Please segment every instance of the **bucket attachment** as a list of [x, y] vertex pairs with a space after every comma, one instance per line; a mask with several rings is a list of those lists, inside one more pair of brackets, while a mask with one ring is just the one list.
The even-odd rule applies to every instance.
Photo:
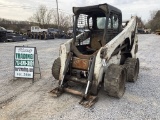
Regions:
[[92, 107], [98, 100], [98, 97], [96, 96], [88, 95], [87, 97], [83, 97], [79, 103], [80, 104], [85, 107], [88, 108]]

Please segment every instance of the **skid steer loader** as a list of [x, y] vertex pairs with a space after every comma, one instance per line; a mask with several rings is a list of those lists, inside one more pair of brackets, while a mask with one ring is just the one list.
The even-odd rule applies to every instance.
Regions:
[[[60, 54], [58, 58], [54, 62], [52, 68], [52, 74], [55, 79], [59, 80], [59, 85], [54, 89], [50, 92], [55, 96], [59, 96], [63, 93], [66, 92], [81, 96], [82, 98], [80, 104], [86, 107], [91, 107], [98, 99], [97, 95], [101, 87], [105, 89], [107, 95], [118, 98], [122, 97], [125, 91], [125, 81], [136, 82], [139, 71], [139, 60], [136, 55], [138, 48], [138, 41], [136, 33], [136, 17], [132, 17], [126, 24], [124, 28], [122, 28], [122, 14], [120, 10], [108, 4], [100, 4], [98, 5], [82, 7], [73, 7], [74, 18], [73, 33], [73, 38], [60, 46]], [[84, 91], [77, 90], [73, 87], [73, 83], [79, 86], [81, 85], [85, 87]]]

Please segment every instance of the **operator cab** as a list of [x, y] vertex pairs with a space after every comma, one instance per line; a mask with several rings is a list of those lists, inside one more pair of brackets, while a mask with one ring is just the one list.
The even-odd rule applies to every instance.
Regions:
[[83, 7], [73, 7], [74, 19], [74, 40], [74, 44], [80, 53], [88, 55], [90, 55], [94, 53], [111, 40], [118, 34], [122, 31], [122, 15], [120, 10], [110, 5], [106, 4], [101, 4], [99, 5]]

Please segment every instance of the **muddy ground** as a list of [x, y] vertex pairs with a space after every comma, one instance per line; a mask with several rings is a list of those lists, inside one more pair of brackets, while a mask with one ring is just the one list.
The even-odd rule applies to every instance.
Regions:
[[[160, 52], [160, 36], [151, 34], [146, 35], [138, 35], [139, 43], [139, 51], [138, 55], [140, 60], [140, 71], [137, 83], [126, 83], [126, 90], [125, 94], [123, 98], [119, 99], [112, 98], [107, 96], [103, 90], [100, 91], [99, 96], [99, 101], [91, 108], [85, 108], [77, 103], [82, 99], [79, 97], [68, 94], [64, 94], [58, 98], [53, 98], [48, 92], [57, 86], [57, 81], [52, 77], [51, 72], [51, 67], [54, 60], [58, 57], [59, 53], [59, 45], [67, 40], [66, 39], [42, 40], [30, 40], [22, 42], [18, 42], [0, 43], [0, 120], [76, 120], [108, 120], [106, 119], [115, 120], [126, 120], [130, 119], [135, 120], [160, 120]], [[24, 45], [33, 46], [37, 48], [40, 65], [41, 68], [42, 78], [39, 80], [37, 75], [34, 85], [30, 79], [16, 79], [13, 77], [14, 73], [13, 69], [14, 61], [14, 46], [21, 46]]]

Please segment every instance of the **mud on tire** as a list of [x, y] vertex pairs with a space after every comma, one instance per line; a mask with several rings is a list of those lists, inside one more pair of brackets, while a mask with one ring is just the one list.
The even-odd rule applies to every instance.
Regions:
[[127, 58], [127, 59], [124, 64], [125, 68], [126, 66], [128, 77], [127, 81], [132, 82], [138, 81], [137, 80], [139, 72], [139, 59], [137, 58]]
[[105, 73], [104, 82], [104, 89], [107, 93], [110, 96], [118, 98], [121, 98], [125, 92], [125, 84], [127, 77], [127, 72], [124, 66], [117, 65], [113, 64], [111, 64], [108, 68]]
[[61, 65], [60, 58], [59, 56], [57, 59], [56, 58], [52, 66], [52, 74], [54, 78], [58, 80], [59, 79], [60, 69]]

